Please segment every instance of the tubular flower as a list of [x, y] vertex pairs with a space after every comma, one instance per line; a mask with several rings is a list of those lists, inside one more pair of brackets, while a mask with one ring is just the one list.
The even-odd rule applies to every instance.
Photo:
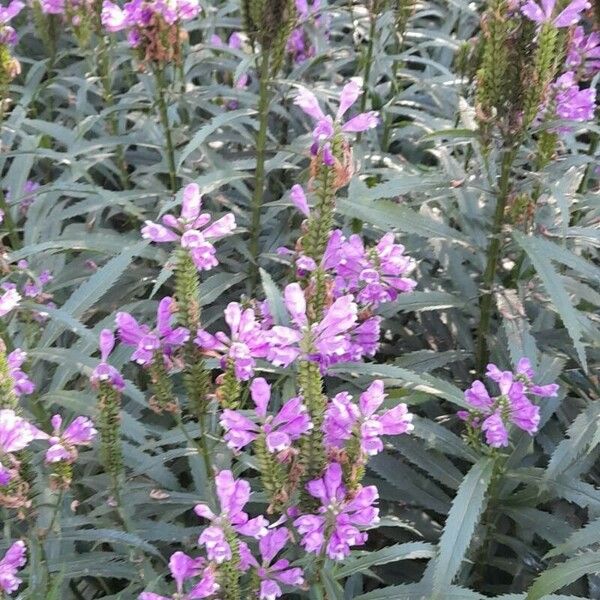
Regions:
[[120, 391], [124, 389], [125, 385], [124, 381], [120, 373], [112, 365], [108, 364], [107, 360], [115, 345], [115, 338], [113, 332], [107, 329], [103, 329], [100, 334], [100, 342], [99, 344], [101, 356], [101, 361], [94, 370], [90, 378], [91, 382], [95, 385], [99, 385], [102, 382], [108, 382], [114, 388]]
[[357, 306], [350, 295], [343, 296], [335, 300], [333, 304], [325, 310], [325, 314], [320, 322], [309, 325], [306, 302], [303, 292], [299, 284], [293, 283], [286, 286], [284, 294], [285, 303], [295, 328], [274, 325], [269, 336], [269, 351], [266, 359], [278, 366], [287, 366], [301, 355], [306, 359], [320, 364], [324, 369], [331, 364], [340, 361], [352, 351], [351, 331], [355, 328], [357, 319]]
[[211, 269], [217, 265], [216, 251], [211, 242], [228, 235], [236, 228], [235, 216], [231, 212], [209, 225], [212, 217], [207, 213], [201, 213], [201, 196], [198, 184], [192, 183], [184, 187], [181, 215], [178, 219], [173, 214], [167, 214], [162, 217], [162, 225], [148, 220], [142, 230], [142, 237], [156, 243], [177, 242], [188, 251], [196, 267], [199, 271]]
[[342, 124], [342, 119], [349, 109], [356, 103], [361, 92], [360, 86], [355, 81], [351, 81], [342, 88], [339, 107], [335, 119], [323, 112], [315, 95], [305, 88], [301, 88], [295, 99], [294, 103], [317, 122], [312, 134], [314, 141], [313, 154], [317, 154], [319, 147], [325, 148], [324, 163], [332, 163], [334, 157], [326, 155], [331, 152], [329, 144], [333, 141], [336, 132], [347, 133], [354, 133], [363, 132], [377, 126], [379, 122], [378, 113], [373, 111], [361, 113]]
[[375, 486], [359, 487], [350, 498], [342, 481], [342, 467], [337, 463], [331, 463], [326, 469], [322, 478], [311, 481], [307, 484], [307, 491], [322, 503], [316, 514], [302, 515], [293, 522], [302, 537], [301, 544], [307, 553], [320, 553], [324, 549], [327, 556], [333, 560], [341, 560], [349, 555], [351, 546], [363, 545], [369, 536], [358, 528], [370, 527], [379, 521], [379, 511], [374, 505], [378, 498], [378, 492]]
[[558, 387], [555, 383], [543, 386], [533, 384], [531, 379], [534, 375], [529, 359], [523, 358], [518, 362], [516, 374], [509, 371], [502, 371], [494, 364], [488, 364], [486, 376], [498, 384], [500, 394], [495, 397], [490, 395], [484, 383], [478, 380], [474, 381], [471, 387], [465, 391], [465, 399], [473, 408], [472, 412], [461, 411], [458, 416], [462, 419], [470, 423], [472, 427], [479, 428], [485, 433], [486, 441], [491, 447], [500, 447], [507, 446], [509, 437], [508, 427], [510, 423], [532, 435], [538, 430], [540, 418], [539, 407], [532, 403], [526, 395], [527, 393], [544, 397], [556, 396]]
[[579, 26], [573, 30], [567, 54], [566, 64], [569, 69], [575, 70], [581, 75], [588, 77], [593, 77], [600, 69], [600, 32], [596, 31], [592, 31], [589, 35], [585, 35], [583, 27]]
[[[176, 595], [168, 597], [149, 592], [144, 592], [139, 596], [139, 600], [194, 600], [203, 598], [207, 598], [219, 591], [219, 584], [217, 583], [214, 569], [212, 565], [207, 565], [206, 561], [202, 558], [195, 559], [180, 551], [171, 555], [169, 562], [169, 569], [176, 584]], [[188, 580], [197, 578], [201, 577], [200, 581], [196, 582], [192, 587], [188, 593], [184, 593], [184, 585]]]
[[19, 396], [26, 394], [31, 394], [35, 389], [35, 385], [20, 368], [26, 360], [27, 354], [22, 350], [17, 348], [7, 356], [7, 364], [8, 362], [10, 376], [13, 382], [13, 389], [16, 395]]
[[413, 415], [408, 412], [406, 404], [400, 404], [393, 408], [378, 414], [376, 412], [383, 402], [385, 398], [383, 382], [376, 379], [361, 396], [358, 405], [352, 402], [352, 396], [345, 392], [336, 395], [333, 399], [326, 412], [323, 427], [326, 443], [331, 446], [342, 449], [355, 434], [360, 441], [361, 448], [365, 455], [375, 455], [383, 450], [382, 435], [397, 435], [409, 432], [414, 429], [412, 422]]
[[141, 325], [129, 313], [119, 312], [116, 316], [116, 323], [120, 339], [126, 345], [136, 348], [131, 359], [141, 365], [148, 366], [152, 361], [156, 352], [161, 352], [168, 365], [175, 349], [184, 344], [189, 338], [189, 331], [183, 327], [172, 328], [172, 323], [174, 316], [174, 300], [170, 297], [165, 297], [160, 301], [157, 312], [157, 326], [155, 330], [151, 330], [147, 325]]
[[4, 316], [10, 312], [17, 307], [22, 298], [15, 288], [8, 288], [0, 297], [0, 317]]
[[580, 89], [576, 81], [574, 72], [570, 71], [560, 76], [552, 86], [554, 93], [554, 103], [555, 113], [558, 118], [582, 122], [592, 120], [594, 117], [596, 94], [595, 88]]
[[260, 563], [248, 552], [247, 557], [248, 564], [253, 567], [260, 582], [258, 598], [262, 600], [272, 600], [284, 596], [280, 584], [291, 586], [301, 586], [304, 582], [303, 570], [299, 568], [290, 568], [288, 559], [279, 559], [273, 562], [276, 557], [290, 541], [290, 533], [285, 527], [269, 531], [259, 542], [259, 549], [262, 560]]
[[556, 0], [541, 0], [540, 4], [532, 0], [528, 0], [521, 8], [521, 13], [531, 20], [539, 24], [546, 23], [552, 23], [556, 28], [569, 27], [578, 23], [581, 17], [581, 13], [592, 5], [586, 0], [573, 0], [561, 11], [555, 17]]
[[245, 381], [253, 377], [256, 358], [265, 358], [268, 353], [268, 339], [255, 315], [255, 311], [251, 308], [243, 309], [239, 303], [231, 302], [225, 310], [225, 320], [230, 329], [230, 337], [223, 332], [217, 332], [214, 336], [203, 330], [199, 330], [194, 341], [202, 350], [218, 353], [221, 357], [222, 367], [226, 368], [228, 362], [233, 361], [236, 377], [240, 380]]
[[0, 7], [0, 45], [13, 46], [19, 41], [17, 34], [13, 27], [9, 25], [10, 21], [18, 15], [25, 6], [25, 3], [20, 0], [13, 0], [5, 7]]
[[300, 397], [292, 398], [285, 402], [283, 406], [275, 416], [267, 416], [267, 409], [271, 393], [271, 388], [264, 378], [255, 378], [250, 387], [251, 395], [256, 407], [257, 423], [251, 420], [237, 411], [226, 409], [223, 412], [220, 423], [226, 432], [224, 438], [229, 448], [238, 451], [256, 439], [259, 433], [264, 433], [266, 446], [269, 452], [275, 453], [289, 449], [293, 442], [309, 431], [312, 427], [308, 413]]
[[243, 509], [250, 496], [250, 486], [248, 482], [243, 480], [235, 480], [231, 471], [226, 470], [220, 472], [215, 479], [217, 496], [219, 500], [221, 511], [219, 515], [214, 514], [206, 504], [199, 504], [193, 509], [197, 515], [210, 521], [211, 525], [205, 528], [199, 538], [198, 543], [205, 546], [208, 558], [219, 564], [232, 559], [233, 553], [228, 537], [235, 533], [259, 539], [267, 533], [267, 520], [261, 516], [251, 519]]
[[61, 432], [62, 424], [62, 419], [60, 415], [54, 415], [51, 420], [53, 428], [53, 434], [48, 440], [51, 446], [46, 452], [45, 459], [46, 463], [50, 463], [63, 462], [72, 463], [77, 459], [78, 453], [77, 446], [89, 446], [92, 442], [98, 433], [90, 419], [80, 416], [76, 418]]
[[11, 545], [4, 556], [0, 561], [0, 588], [7, 594], [11, 594], [16, 591], [23, 581], [15, 575], [27, 563], [26, 554], [26, 548], [25, 544], [22, 540], [18, 540]]

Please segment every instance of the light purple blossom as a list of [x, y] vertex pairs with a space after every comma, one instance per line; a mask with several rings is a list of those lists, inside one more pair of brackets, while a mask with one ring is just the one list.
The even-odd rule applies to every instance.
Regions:
[[13, 409], [0, 409], [0, 448], [3, 453], [11, 453], [18, 452], [26, 448], [34, 439], [47, 439], [48, 435], [37, 428], [23, 418], [17, 415]]
[[375, 380], [361, 396], [358, 404], [353, 403], [351, 396], [346, 392], [339, 393], [332, 400], [326, 411], [323, 426], [326, 443], [331, 446], [342, 449], [353, 436], [358, 436], [362, 451], [367, 455], [375, 455], [383, 450], [382, 435], [397, 435], [409, 432], [414, 429], [412, 422], [413, 415], [409, 413], [406, 404], [399, 404], [395, 407], [379, 414], [377, 412], [385, 398], [383, 381]]
[[308, 492], [320, 501], [321, 505], [316, 514], [302, 515], [293, 522], [302, 537], [301, 544], [307, 553], [320, 553], [324, 549], [327, 556], [333, 560], [341, 560], [349, 555], [351, 546], [361, 545], [365, 543], [368, 536], [358, 528], [370, 527], [379, 521], [379, 512], [375, 505], [378, 498], [378, 492], [376, 486], [361, 487], [349, 497], [342, 480], [342, 467], [337, 463], [331, 463], [326, 469], [322, 478], [311, 481], [307, 485]]
[[124, 390], [125, 384], [123, 378], [116, 368], [107, 363], [108, 357], [114, 348], [115, 342], [115, 338], [113, 332], [107, 329], [103, 329], [100, 334], [100, 340], [99, 344], [101, 357], [101, 361], [94, 370], [90, 378], [91, 382], [97, 386], [101, 382], [108, 382], [114, 388], [120, 391]]
[[217, 332], [214, 336], [202, 329], [198, 330], [195, 342], [202, 350], [218, 353], [221, 357], [222, 368], [226, 369], [229, 361], [233, 362], [236, 377], [244, 382], [253, 376], [257, 358], [266, 358], [268, 351], [268, 338], [255, 315], [255, 311], [251, 308], [243, 309], [239, 303], [231, 302], [224, 311], [225, 320], [229, 327], [231, 332], [229, 336], [223, 332]]
[[335, 273], [334, 295], [338, 296], [350, 293], [355, 295], [358, 302], [375, 307], [382, 303], [395, 300], [399, 294], [412, 291], [416, 286], [416, 281], [407, 277], [415, 269], [415, 261], [404, 254], [405, 246], [395, 243], [393, 233], [385, 234], [373, 248], [367, 249], [359, 235], [351, 235], [347, 240], [340, 230], [334, 230], [331, 235], [324, 256], [324, 266]]
[[492, 447], [508, 446], [509, 440], [509, 432], [508, 428], [510, 423], [532, 435], [538, 430], [540, 418], [539, 407], [531, 402], [526, 394], [531, 394], [543, 397], [557, 396], [558, 388], [557, 384], [537, 385], [533, 383], [534, 372], [529, 359], [523, 358], [518, 362], [516, 373], [501, 370], [494, 364], [488, 364], [486, 375], [499, 386], [499, 396], [492, 396], [482, 381], [476, 380], [465, 392], [465, 399], [473, 408], [473, 412], [460, 411], [459, 417], [485, 433], [486, 441]]
[[556, 0], [540, 0], [539, 4], [533, 0], [528, 0], [521, 8], [521, 12], [529, 19], [539, 24], [551, 22], [555, 27], [568, 27], [577, 24], [581, 17], [581, 13], [592, 5], [586, 0], [573, 0], [561, 11], [555, 17]]
[[12, 288], [5, 291], [0, 297], [0, 317], [7, 314], [17, 307], [22, 298], [21, 296], [15, 288]]
[[574, 29], [571, 37], [568, 49], [566, 64], [569, 69], [578, 71], [578, 73], [587, 77], [593, 77], [600, 69], [600, 32], [594, 31], [586, 36], [583, 27], [579, 26]]
[[21, 369], [28, 355], [22, 350], [17, 348], [7, 356], [7, 361], [9, 369], [9, 373], [13, 382], [13, 389], [16, 395], [19, 396], [26, 394], [31, 394], [35, 389], [35, 385]]
[[[206, 561], [202, 558], [195, 559], [180, 551], [171, 555], [169, 562], [169, 569], [176, 585], [176, 595], [167, 597], [155, 593], [145, 592], [139, 596], [139, 600], [194, 600], [203, 598], [207, 598], [218, 592], [219, 588], [216, 578], [214, 569], [212, 565], [207, 565]], [[188, 593], [184, 593], [184, 584], [189, 580], [200, 576], [201, 580], [194, 584]]]
[[170, 297], [165, 297], [159, 303], [157, 313], [157, 327], [153, 331], [146, 325], [140, 325], [135, 318], [128, 313], [120, 312], [116, 314], [116, 321], [119, 337], [123, 344], [136, 348], [130, 359], [144, 366], [149, 365], [157, 352], [161, 352], [167, 365], [175, 350], [186, 342], [189, 338], [189, 331], [183, 327], [173, 328], [172, 323], [174, 316], [174, 300]]
[[269, 352], [266, 358], [277, 366], [287, 366], [300, 355], [307, 359], [318, 363], [324, 368], [343, 359], [352, 350], [350, 333], [356, 325], [357, 317], [357, 306], [350, 295], [340, 297], [326, 310], [322, 320], [318, 323], [310, 324], [306, 313], [307, 307], [303, 291], [297, 282], [287, 285], [284, 292], [285, 303], [295, 328], [280, 326], [273, 326], [269, 339]]
[[310, 211], [306, 195], [303, 189], [299, 184], [295, 184], [291, 189], [290, 193], [290, 197], [293, 203], [300, 212], [304, 215], [308, 217]]
[[0, 6], [0, 44], [11, 46], [13, 46], [18, 42], [18, 37], [13, 27], [9, 26], [10, 21], [18, 15], [26, 4], [20, 0], [12, 0], [6, 7]]
[[290, 533], [285, 527], [269, 531], [259, 542], [259, 549], [262, 560], [259, 564], [252, 554], [247, 553], [247, 561], [255, 570], [260, 582], [258, 598], [262, 600], [274, 600], [283, 596], [280, 584], [291, 586], [301, 586], [304, 582], [303, 569], [291, 566], [287, 559], [279, 559], [273, 562], [275, 558], [285, 547], [290, 541]]
[[220, 422], [226, 432], [224, 438], [229, 448], [238, 451], [255, 440], [260, 433], [265, 433], [265, 441], [268, 451], [273, 453], [281, 452], [290, 448], [293, 442], [312, 429], [312, 424], [301, 397], [294, 397], [285, 402], [276, 415], [267, 416], [267, 410], [271, 394], [271, 388], [264, 378], [255, 378], [250, 387], [250, 392], [256, 408], [257, 423], [237, 411], [225, 409], [222, 414]]
[[25, 544], [22, 540], [18, 540], [11, 545], [4, 556], [0, 561], [0, 588], [7, 594], [11, 594], [16, 591], [23, 581], [15, 575], [27, 563], [26, 554], [26, 548]]
[[181, 215], [178, 219], [173, 214], [167, 214], [162, 217], [162, 225], [148, 220], [142, 230], [142, 237], [157, 243], [177, 242], [184, 248], [188, 250], [198, 270], [210, 270], [218, 264], [216, 257], [216, 251], [211, 241], [230, 235], [236, 226], [234, 214], [230, 213], [226, 215], [209, 225], [212, 217], [207, 213], [201, 213], [201, 196], [199, 186], [193, 182], [184, 188]]
[[340, 104], [334, 120], [330, 115], [325, 115], [321, 108], [315, 95], [305, 88], [301, 88], [294, 101], [302, 110], [316, 121], [313, 136], [315, 143], [319, 146], [331, 141], [338, 130], [343, 133], [351, 133], [362, 132], [377, 126], [379, 122], [378, 113], [373, 111], [359, 114], [342, 124], [341, 120], [353, 104], [355, 104], [361, 92], [360, 86], [355, 81], [351, 81], [343, 87], [340, 97]]
[[592, 87], [585, 89], [580, 89], [576, 81], [574, 72], [570, 71], [560, 76], [552, 86], [554, 93], [554, 104], [555, 113], [558, 118], [582, 122], [592, 120], [594, 117], [596, 94], [596, 89]]
[[250, 519], [247, 513], [242, 510], [249, 500], [250, 494], [250, 486], [247, 481], [234, 479], [232, 472], [227, 470], [219, 472], [215, 479], [217, 496], [220, 504], [220, 511], [218, 515], [212, 512], [206, 504], [198, 504], [194, 509], [197, 515], [210, 521], [211, 525], [205, 528], [199, 537], [198, 544], [205, 546], [208, 558], [219, 564], [232, 559], [232, 550], [227, 538], [226, 531], [233, 529], [236, 533], [258, 539], [267, 533], [267, 520], [262, 516]]
[[78, 455], [77, 446], [89, 446], [92, 442], [98, 433], [90, 419], [80, 416], [76, 418], [62, 431], [62, 417], [57, 414], [52, 417], [51, 422], [53, 429], [53, 434], [48, 440], [50, 447], [46, 452], [45, 457], [45, 462], [50, 463], [63, 462], [72, 463], [77, 459]]

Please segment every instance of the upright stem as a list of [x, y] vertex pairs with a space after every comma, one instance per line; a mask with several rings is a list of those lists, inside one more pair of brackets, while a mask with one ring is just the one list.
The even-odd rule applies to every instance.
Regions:
[[0, 187], [0, 208], [3, 212], [4, 216], [3, 219], [13, 251], [19, 249], [21, 245], [16, 225], [13, 219], [7, 202], [5, 196], [4, 192]]
[[507, 202], [510, 190], [510, 176], [512, 167], [518, 147], [514, 146], [510, 149], [505, 151], [503, 159], [495, 212], [490, 242], [487, 251], [487, 262], [482, 281], [482, 293], [479, 304], [480, 312], [480, 318], [476, 341], [476, 373], [482, 373], [488, 361], [489, 353], [487, 342], [492, 313], [493, 295], [493, 286], [497, 269], [501, 244], [501, 234]]
[[[373, 58], [374, 46], [375, 38], [376, 34], [377, 14], [371, 12], [369, 13], [370, 19], [369, 40], [368, 41], [367, 52], [365, 60], [362, 91], [360, 106], [360, 113], [364, 112], [366, 109], [368, 97], [370, 76]], [[362, 134], [358, 132], [357, 141], [360, 141]]]
[[251, 208], [251, 231], [250, 248], [252, 259], [250, 266], [250, 279], [251, 289], [254, 289], [258, 280], [258, 261], [260, 250], [259, 243], [262, 207], [265, 183], [265, 156], [267, 137], [269, 109], [269, 91], [270, 77], [269, 73], [270, 63], [270, 56], [268, 50], [263, 50], [260, 72], [259, 89], [259, 102], [258, 106], [259, 118], [259, 128], [256, 139], [256, 164], [253, 194]]
[[177, 190], [177, 182], [173, 142], [167, 109], [166, 96], [167, 87], [165, 77], [164, 66], [158, 66], [154, 69], [157, 86], [157, 100], [160, 119], [164, 130], [167, 149], [167, 163], [169, 171], [169, 178], [171, 190], [174, 194]]

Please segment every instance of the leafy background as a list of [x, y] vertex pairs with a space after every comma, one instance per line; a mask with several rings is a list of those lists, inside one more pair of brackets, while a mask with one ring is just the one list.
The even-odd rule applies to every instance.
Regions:
[[[542, 404], [542, 428], [535, 437], [514, 436], [504, 472], [492, 481], [490, 459], [480, 457], [464, 442], [456, 412], [473, 377], [474, 332], [499, 165], [497, 151], [483, 152], [475, 132], [471, 82], [458, 74], [454, 60], [462, 42], [478, 36], [483, 3], [453, 0], [400, 5], [410, 14], [404, 35], [396, 35], [393, 5], [379, 13], [373, 30], [366, 2], [339, 0], [322, 8], [331, 19], [329, 40], [318, 27], [309, 29], [317, 54], [299, 66], [288, 61], [274, 84], [268, 132], [268, 186], [261, 223], [261, 282], [266, 296], [277, 299], [290, 270], [275, 249], [295, 243], [301, 219], [285, 195], [294, 182], [306, 182], [310, 123], [290, 101], [301, 84], [335, 107], [341, 83], [363, 74], [370, 53], [367, 105], [382, 111], [383, 126], [366, 134], [352, 147], [359, 173], [340, 196], [338, 225], [374, 238], [392, 229], [417, 262], [417, 290], [384, 307], [385, 340], [373, 364], [336, 366], [327, 391], [358, 390], [377, 376], [385, 379], [391, 398], [405, 400], [416, 414], [414, 435], [397, 439], [370, 462], [367, 481], [379, 486], [383, 520], [370, 537], [369, 552], [356, 551], [345, 565], [326, 570], [327, 594], [332, 599], [474, 599], [492, 596], [504, 599], [600, 598], [600, 503], [598, 457], [600, 410], [598, 379], [598, 260], [600, 200], [593, 140], [599, 133], [597, 123], [563, 136], [560, 156], [539, 173], [533, 170], [528, 145], [520, 152], [513, 184], [518, 191], [542, 185], [532, 233], [508, 225], [503, 232], [503, 260], [495, 292], [498, 308], [490, 337], [493, 359], [506, 367], [525, 355], [535, 363], [542, 382], [560, 381], [560, 395]], [[27, 179], [42, 184], [21, 224], [22, 246], [10, 252], [11, 260], [28, 259], [33, 270], [50, 269], [56, 277], [48, 288], [56, 304], [43, 328], [13, 320], [8, 329], [14, 345], [28, 349], [29, 370], [39, 389], [25, 406], [43, 424], [56, 410], [95, 416], [96, 398], [86, 381], [97, 362], [97, 333], [113, 323], [116, 310], [125, 310], [151, 322], [159, 298], [172, 291], [167, 252], [140, 240], [140, 225], [173, 207], [164, 139], [155, 104], [155, 80], [138, 68], [124, 39], [110, 41], [109, 97], [96, 61], [96, 41], [82, 49], [69, 29], [56, 24], [50, 47], [39, 36], [28, 13], [17, 21], [21, 39], [16, 51], [24, 72], [11, 86], [12, 107], [3, 124], [0, 163], [4, 186], [15, 206], [23, 197]], [[170, 552], [194, 547], [199, 527], [189, 508], [202, 499], [205, 482], [199, 457], [169, 420], [149, 411], [148, 380], [128, 363], [129, 351], [119, 347], [111, 362], [126, 374], [122, 421], [126, 468], [127, 523], [123, 524], [107, 499], [108, 480], [94, 451], [81, 454], [75, 484], [60, 504], [59, 528], [49, 528], [56, 500], [39, 470], [35, 487], [35, 524], [5, 518], [3, 546], [29, 529], [28, 584], [18, 598], [130, 599], [163, 576]], [[219, 246], [220, 266], [201, 282], [205, 325], [217, 324], [227, 303], [248, 292], [248, 238], [257, 124], [258, 87], [251, 54], [210, 45], [211, 34], [226, 35], [241, 28], [238, 1], [204, 0], [202, 16], [188, 25], [189, 43], [183, 66], [185, 89], [174, 83], [168, 96], [168, 115], [174, 138], [178, 183], [198, 182], [212, 213], [234, 212], [240, 228]], [[229, 82], [244, 71], [252, 75], [248, 89], [233, 89]], [[280, 372], [280, 388], [292, 386], [291, 374]], [[213, 442], [218, 446], [219, 426], [212, 422]], [[191, 437], [198, 426], [187, 423]]]

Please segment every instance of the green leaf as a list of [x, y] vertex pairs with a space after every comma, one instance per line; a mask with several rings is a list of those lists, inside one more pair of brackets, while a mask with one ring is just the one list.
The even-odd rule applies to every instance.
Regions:
[[446, 598], [447, 591], [458, 572], [471, 543], [474, 532], [486, 503], [486, 495], [493, 471], [494, 465], [494, 460], [488, 457], [483, 457], [473, 466], [462, 481], [445, 524], [439, 544], [439, 551], [433, 574], [433, 593], [430, 600], [436, 600]]
[[581, 364], [587, 373], [587, 361], [584, 347], [582, 341], [583, 331], [578, 312], [573, 306], [567, 292], [561, 282], [558, 274], [552, 265], [545, 250], [539, 244], [535, 238], [524, 235], [514, 230], [513, 235], [518, 244], [525, 250], [542, 281], [546, 290], [561, 318], [572, 340]]
[[563, 554], [570, 554], [577, 550], [597, 543], [600, 539], [600, 517], [589, 523], [584, 527], [573, 533], [564, 543], [557, 546], [546, 554], [545, 559]]
[[527, 593], [526, 600], [545, 600], [547, 595], [564, 587], [591, 573], [600, 573], [600, 551], [595, 551], [582, 554], [566, 561], [551, 568], [542, 573], [535, 581]]
[[351, 556], [337, 572], [336, 577], [341, 578], [350, 576], [356, 573], [364, 572], [371, 567], [390, 563], [402, 560], [427, 559], [435, 556], [435, 548], [430, 544], [423, 542], [411, 542], [402, 544], [396, 544], [377, 551], [365, 553], [357, 559]]
[[289, 318], [287, 310], [285, 306], [282, 293], [267, 271], [260, 267], [260, 272], [263, 289], [269, 304], [269, 308], [273, 316], [275, 324], [280, 325], [289, 325]]
[[[370, 592], [356, 597], [355, 600], [429, 600], [429, 596], [426, 588], [423, 584], [419, 583], [418, 584], [400, 585], [388, 587]], [[443, 600], [483, 600], [487, 598], [473, 591], [456, 586], [448, 586], [444, 591]]]

